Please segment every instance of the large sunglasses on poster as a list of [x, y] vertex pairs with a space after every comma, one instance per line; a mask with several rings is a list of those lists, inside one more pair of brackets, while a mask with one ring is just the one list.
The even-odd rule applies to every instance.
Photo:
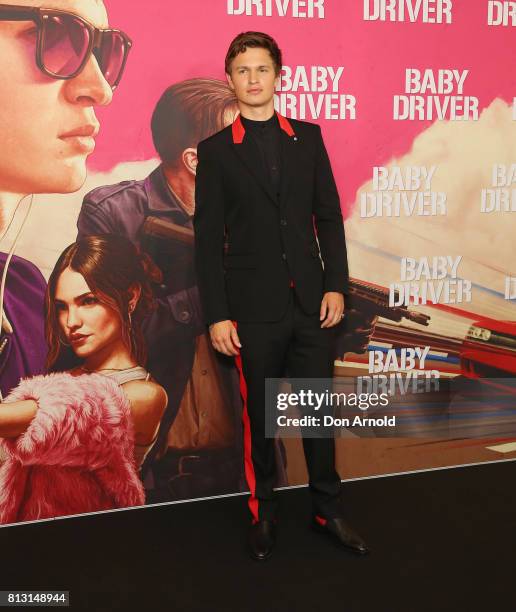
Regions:
[[36, 46], [36, 65], [47, 76], [58, 79], [71, 79], [78, 75], [84, 68], [92, 53], [95, 56], [102, 74], [113, 90], [120, 82], [132, 43], [131, 39], [122, 31], [115, 29], [99, 29], [83, 18], [69, 11], [27, 6], [20, 6], [0, 4], [0, 21], [33, 21], [36, 26], [37, 35]]

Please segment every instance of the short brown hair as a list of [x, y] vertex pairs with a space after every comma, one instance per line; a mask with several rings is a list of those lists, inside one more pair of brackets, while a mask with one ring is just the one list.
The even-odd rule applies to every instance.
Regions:
[[229, 123], [228, 118], [229, 113], [236, 114], [238, 108], [236, 99], [234, 94], [226, 83], [220, 80], [204, 78], [195, 78], [176, 83], [166, 89], [160, 98], [153, 112], [151, 123], [151, 128], [154, 145], [162, 161], [169, 164], [176, 162], [186, 148], [192, 147], [196, 148], [199, 142], [224, 128]]
[[[146, 349], [141, 326], [142, 320], [156, 307], [151, 282], [160, 282], [161, 274], [148, 255], [139, 252], [128, 238], [118, 235], [86, 236], [68, 246], [60, 256], [50, 276], [45, 297], [45, 332], [49, 350], [47, 358], [47, 368], [51, 368], [59, 359], [62, 347], [61, 332], [55, 300], [57, 284], [61, 273], [68, 268], [81, 274], [91, 290], [101, 302], [117, 311], [121, 321], [123, 340], [138, 364], [144, 365], [146, 358]], [[139, 286], [141, 290], [140, 296], [133, 312], [129, 316], [129, 289], [134, 286]]]
[[249, 31], [241, 33], [234, 38], [230, 45], [225, 58], [225, 73], [230, 74], [232, 62], [237, 55], [244, 52], [249, 48], [263, 48], [268, 51], [275, 65], [276, 74], [279, 74], [282, 67], [282, 53], [275, 40], [269, 35], [262, 32]]

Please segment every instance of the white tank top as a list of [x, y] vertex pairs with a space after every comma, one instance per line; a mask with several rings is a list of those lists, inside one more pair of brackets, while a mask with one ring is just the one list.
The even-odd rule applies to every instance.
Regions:
[[[135, 380], [144, 380], [148, 381], [150, 378], [150, 374], [143, 366], [134, 366], [134, 367], [122, 370], [107, 372], [103, 372], [102, 374], [115, 380], [120, 386], [128, 382]], [[157, 440], [157, 436], [159, 428], [159, 423], [154, 433], [153, 438], [149, 444], [143, 445], [135, 443], [134, 455], [137, 468], [140, 468], [151, 449]]]

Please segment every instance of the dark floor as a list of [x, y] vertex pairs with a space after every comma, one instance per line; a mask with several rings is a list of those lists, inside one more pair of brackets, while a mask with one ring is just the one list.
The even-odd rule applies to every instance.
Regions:
[[308, 492], [305, 488], [282, 492], [277, 550], [270, 560], [261, 564], [247, 558], [244, 546], [247, 514], [243, 496], [156, 507], [0, 529], [1, 570], [0, 590], [69, 589], [72, 610], [241, 611], [312, 611], [341, 610], [347, 612], [474, 612], [478, 610], [516, 610], [516, 462], [501, 463], [350, 482], [344, 485], [348, 519], [374, 549], [370, 556], [359, 559], [339, 549], [324, 537], [306, 528], [309, 520]]

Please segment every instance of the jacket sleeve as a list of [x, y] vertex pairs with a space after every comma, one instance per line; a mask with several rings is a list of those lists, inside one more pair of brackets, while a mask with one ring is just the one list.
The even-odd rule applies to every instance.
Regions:
[[339, 197], [328, 155], [324, 144], [320, 127], [317, 125], [317, 143], [314, 202], [313, 209], [314, 219], [322, 258], [324, 265], [324, 292], [334, 292], [347, 293], [349, 280], [347, 257], [344, 229]]
[[3, 448], [18, 461], [25, 465], [57, 465], [79, 466], [91, 468], [107, 465], [117, 453], [130, 458], [133, 446], [133, 435], [130, 406], [121, 388], [111, 379], [97, 374], [73, 376], [64, 371], [25, 379], [10, 393], [5, 402], [33, 400], [39, 405], [36, 414], [25, 432], [16, 438], [2, 439]]
[[207, 325], [215, 322], [230, 319], [229, 309], [225, 287], [225, 281], [223, 261], [223, 252], [225, 228], [223, 179], [221, 167], [215, 157], [206, 153], [205, 143], [200, 143], [198, 147], [198, 162], [196, 175], [194, 227], [195, 235], [195, 264], [199, 291]]
[[[0, 523], [8, 522], [16, 517], [22, 499], [37, 500], [39, 490], [32, 490], [23, 476], [30, 467], [47, 466], [48, 487], [53, 488], [51, 468], [70, 468], [67, 487], [63, 490], [63, 475], [53, 489], [50, 506], [68, 507], [67, 498], [73, 493], [76, 505], [86, 490], [79, 481], [90, 480], [87, 487], [88, 497], [83, 506], [92, 508], [92, 495], [98, 494], [104, 505], [107, 496], [112, 500], [112, 507], [126, 507], [145, 504], [144, 490], [134, 462], [134, 429], [129, 401], [120, 386], [113, 380], [99, 374], [75, 376], [63, 372], [25, 379], [6, 398], [6, 402], [33, 399], [39, 405], [35, 416], [24, 433], [17, 437], [0, 440], [0, 444], [7, 457], [0, 470]], [[48, 509], [43, 492], [39, 492], [41, 518]], [[95, 481], [102, 491], [96, 494], [90, 482]], [[13, 482], [13, 478], [22, 478], [21, 483]]]

